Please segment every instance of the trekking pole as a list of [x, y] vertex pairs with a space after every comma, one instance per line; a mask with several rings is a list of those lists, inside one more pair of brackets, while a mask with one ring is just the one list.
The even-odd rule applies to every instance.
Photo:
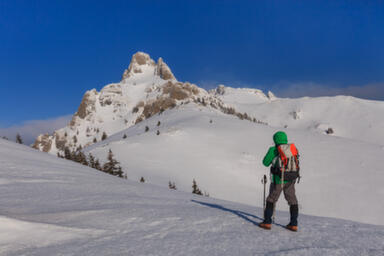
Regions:
[[[273, 203], [273, 208], [272, 215], [271, 220], [272, 218], [272, 223], [275, 223], [275, 211], [276, 203], [277, 202]], [[277, 186], [278, 185], [274, 182], [277, 182], [273, 179], [273, 175], [271, 173], [270, 176], [271, 186], [273, 183], [273, 186]], [[274, 188], [275, 190], [275, 187]]]
[[265, 174], [263, 178], [261, 181], [264, 186], [263, 201], [263, 208], [265, 212], [266, 202], [266, 188], [267, 178]]

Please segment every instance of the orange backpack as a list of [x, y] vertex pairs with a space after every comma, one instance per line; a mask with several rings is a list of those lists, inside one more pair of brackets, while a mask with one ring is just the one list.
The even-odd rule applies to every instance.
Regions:
[[291, 144], [282, 144], [277, 146], [277, 148], [279, 155], [275, 158], [273, 162], [273, 166], [275, 170], [275, 174], [276, 174], [284, 180], [287, 181], [292, 181], [297, 178], [300, 177], [299, 173], [300, 169], [299, 160], [299, 154], [297, 149], [295, 145], [293, 143]]

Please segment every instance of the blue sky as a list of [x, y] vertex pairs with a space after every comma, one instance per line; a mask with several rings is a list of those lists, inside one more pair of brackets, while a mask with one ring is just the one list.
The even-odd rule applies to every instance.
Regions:
[[75, 112], [85, 91], [93, 88], [100, 89], [108, 83], [119, 81], [124, 70], [129, 64], [132, 54], [138, 51], [148, 52], [153, 58], [163, 57], [179, 80], [193, 82], [205, 88], [211, 88], [220, 83], [235, 87], [252, 87], [272, 91], [279, 96], [314, 96], [346, 94], [372, 99], [384, 100], [384, 1], [224, 1], [95, 1], [44, 1], [0, 0], [0, 87], [1, 91], [0, 112], [0, 128], [20, 125], [29, 120], [40, 120], [55, 119]]

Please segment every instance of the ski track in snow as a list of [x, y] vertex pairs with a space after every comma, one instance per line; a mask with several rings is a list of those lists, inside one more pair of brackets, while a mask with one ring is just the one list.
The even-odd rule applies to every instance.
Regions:
[[277, 212], [276, 223], [270, 232], [256, 227], [261, 220], [262, 210], [256, 207], [194, 195], [188, 193], [166, 189], [154, 185], [128, 181], [111, 176], [66, 160], [58, 158], [0, 139], [0, 182], [0, 255], [14, 256], [19, 255], [207, 255], [384, 255], [384, 226], [377, 226], [338, 219], [299, 215], [299, 232], [295, 233], [282, 228], [288, 221], [289, 216], [288, 212]]

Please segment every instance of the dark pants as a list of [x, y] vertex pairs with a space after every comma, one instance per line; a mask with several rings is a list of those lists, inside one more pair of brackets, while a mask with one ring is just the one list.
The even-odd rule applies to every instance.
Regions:
[[272, 218], [274, 205], [278, 200], [281, 193], [283, 190], [285, 198], [290, 206], [290, 214], [291, 216], [289, 225], [296, 226], [297, 226], [298, 210], [298, 202], [295, 193], [295, 181], [287, 183], [282, 187], [281, 184], [277, 184], [271, 183], [269, 196], [267, 198], [267, 202], [264, 214], [264, 223], [268, 223], [268, 224], [272, 223]]
[[267, 202], [274, 203], [276, 203], [278, 200], [282, 191], [284, 192], [284, 196], [286, 200], [287, 200], [289, 205], [297, 205], [298, 203], [295, 192], [295, 181], [287, 183], [282, 187], [281, 184], [277, 184], [271, 183], [270, 188], [269, 195], [267, 198]]

